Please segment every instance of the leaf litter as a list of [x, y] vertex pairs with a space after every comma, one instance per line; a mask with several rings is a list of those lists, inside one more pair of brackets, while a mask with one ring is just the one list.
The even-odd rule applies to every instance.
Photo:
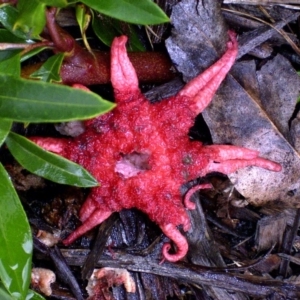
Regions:
[[[203, 113], [204, 120], [208, 125], [214, 144], [232, 144], [258, 150], [262, 156], [282, 164], [284, 170], [278, 173], [274, 173], [253, 167], [240, 170], [229, 176], [235, 187], [249, 202], [255, 205], [260, 205], [278, 198], [288, 206], [298, 204], [300, 193], [298, 178], [300, 174], [300, 157], [291, 144], [291, 135], [288, 123], [294, 112], [300, 85], [299, 77], [287, 59], [280, 55], [270, 57], [268, 62], [258, 70], [252, 59], [245, 62], [237, 62], [210, 105]], [[215, 60], [222, 48], [220, 46], [220, 36], [224, 38], [224, 45], [227, 38], [226, 29], [218, 14], [212, 13], [218, 4], [208, 4], [204, 7], [195, 8], [189, 1], [182, 1], [173, 11], [172, 20], [174, 25], [173, 36], [166, 42], [171, 57], [175, 62], [178, 70], [183, 73], [184, 80], [189, 80]], [[211, 23], [207, 24], [208, 17]]]

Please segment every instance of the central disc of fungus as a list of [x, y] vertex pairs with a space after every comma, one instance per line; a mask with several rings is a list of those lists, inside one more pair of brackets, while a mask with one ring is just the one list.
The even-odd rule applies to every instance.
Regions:
[[149, 155], [144, 153], [132, 152], [134, 153], [126, 154], [121, 154], [121, 158], [116, 164], [115, 168], [115, 172], [119, 173], [120, 174], [126, 179], [131, 177], [136, 176], [140, 173], [150, 169], [149, 160]]

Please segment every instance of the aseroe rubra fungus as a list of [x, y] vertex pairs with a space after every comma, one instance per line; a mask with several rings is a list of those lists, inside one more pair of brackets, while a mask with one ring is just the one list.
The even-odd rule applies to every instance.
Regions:
[[[200, 185], [188, 192], [183, 202], [180, 192], [181, 185], [187, 181], [214, 171], [228, 174], [247, 166], [255, 166], [274, 171], [281, 171], [281, 165], [260, 157], [257, 151], [235, 146], [223, 145], [203, 145], [199, 142], [190, 140], [188, 136], [189, 128], [193, 125], [195, 117], [211, 102], [214, 94], [234, 62], [238, 47], [234, 32], [229, 32], [230, 40], [227, 44], [227, 50], [221, 59], [203, 73], [191, 81], [175, 96], [154, 104], [145, 99], [138, 87], [138, 80], [134, 69], [128, 58], [125, 47], [127, 39], [124, 35], [114, 39], [111, 51], [111, 79], [117, 104], [114, 110], [106, 114], [85, 122], [85, 132], [75, 138], [32, 138], [32, 140], [45, 149], [55, 152], [83, 166], [92, 173], [102, 186], [92, 189], [80, 212], [81, 226], [62, 242], [67, 245], [109, 217], [113, 212], [135, 207], [147, 214], [176, 245], [176, 253], [170, 253], [170, 243], [164, 244], [162, 251], [164, 258], [170, 261], [178, 261], [186, 255], [188, 248], [186, 239], [177, 228], [182, 225], [184, 231], [190, 230], [191, 224], [186, 208], [192, 209], [196, 206], [189, 198], [195, 189], [210, 187], [208, 184]], [[78, 88], [86, 88], [79, 85], [74, 86]]]

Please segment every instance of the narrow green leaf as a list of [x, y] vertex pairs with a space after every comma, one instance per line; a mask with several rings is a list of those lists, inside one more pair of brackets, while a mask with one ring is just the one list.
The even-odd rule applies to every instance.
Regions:
[[36, 55], [46, 49], [48, 48], [46, 47], [39, 47], [41, 48], [37, 48], [30, 50], [32, 51], [27, 52], [23, 55], [22, 56], [20, 60], [20, 62], [23, 62], [32, 57]]
[[1, 50], [0, 53], [0, 62], [1, 62], [11, 59], [15, 54], [19, 52], [19, 50]]
[[41, 295], [32, 290], [29, 290], [27, 295], [26, 300], [45, 300], [45, 298]]
[[31, 230], [24, 211], [19, 199], [8, 175], [3, 166], [0, 163], [0, 205], [1, 209], [0, 224], [0, 277], [1, 281], [10, 294], [15, 298], [12, 299], [25, 299], [28, 290], [31, 272], [32, 242]]
[[[116, 19], [105, 16], [97, 13], [93, 13], [92, 26], [93, 29], [98, 38], [106, 45], [110, 47], [115, 36], [125, 34], [123, 29], [124, 25], [122, 27], [122, 22]], [[127, 50], [132, 51], [145, 51], [144, 47], [138, 38], [136, 31], [133, 25], [127, 24], [128, 28], [128, 32], [130, 32], [129, 43], [127, 43]]]
[[80, 5], [76, 5], [76, 19], [80, 28], [81, 34], [83, 34], [86, 30], [88, 26], [90, 20], [87, 16], [87, 10], [86, 6], [82, 5], [78, 4]]
[[23, 31], [27, 36], [27, 38], [40, 39], [40, 34], [44, 28], [46, 23], [46, 18], [45, 11], [46, 5], [38, 0], [30, 0], [32, 1], [24, 0], [19, 0], [17, 6], [19, 13], [14, 25], [13, 29], [15, 30], [19, 29]]
[[[22, 50], [20, 49], [8, 49], [4, 50], [0, 50], [0, 73], [10, 74], [16, 76], [20, 75], [20, 54]], [[11, 44], [12, 47], [15, 44], [22, 43], [22, 44], [27, 42], [25, 40], [15, 36], [15, 35], [6, 29], [0, 29], [0, 43], [6, 43]], [[0, 15], [1, 13], [1, 8], [0, 10]]]
[[65, 86], [36, 81], [32, 81], [0, 74], [0, 118], [10, 119], [21, 122], [57, 122], [92, 118], [102, 113], [105, 113], [115, 107], [115, 104], [105, 100], [93, 93]]
[[80, 5], [76, 5], [76, 18], [79, 25], [83, 41], [86, 48], [91, 52], [91, 49], [86, 36], [86, 31], [90, 23], [91, 19], [91, 15], [90, 11], [85, 5], [79, 4]]
[[18, 17], [18, 10], [14, 7], [10, 5], [8, 5], [0, 7], [0, 21], [5, 28], [11, 32], [16, 36], [20, 38], [25, 40], [27, 38], [27, 34], [21, 30], [17, 28], [14, 28], [14, 25]]
[[0, 51], [0, 73], [4, 73], [8, 75], [20, 76], [21, 69], [20, 62], [20, 51], [16, 50], [3, 50], [5, 51]]
[[165, 14], [153, 1], [149, 0], [97, 0], [99, 1], [91, 0], [82, 0], [81, 2], [85, 4], [95, 10], [99, 12], [114, 18], [122, 20], [126, 22], [144, 25], [158, 24], [168, 22], [170, 21], [168, 17]]
[[48, 6], [63, 8], [67, 6], [69, 4], [67, 0], [38, 0], [42, 3], [46, 4]]
[[[129, 42], [127, 46], [127, 51], [138, 51], [143, 52], [147, 50], [141, 42], [139, 38], [139, 36], [137, 32], [137, 25], [131, 25], [129, 24], [130, 31], [129, 38]], [[124, 34], [123, 31], [122, 34]]]
[[[98, 15], [98, 13], [94, 13], [93, 15], [92, 24], [93, 31], [102, 42], [109, 47], [110, 47], [114, 38], [114, 37], [118, 36], [120, 32], [113, 22], [114, 19], [105, 16], [101, 14]], [[118, 19], [117, 22], [119, 22]]]
[[64, 57], [64, 53], [60, 53], [50, 57], [42, 66], [42, 67], [30, 75], [31, 78], [38, 78], [42, 81], [47, 82], [53, 82], [51, 81], [60, 82], [61, 78], [59, 73]]
[[[26, 43], [26, 40], [23, 38], [17, 36], [13, 33], [7, 29], [0, 29], [0, 42], [3, 43]], [[2, 13], [2, 8], [0, 8], [0, 17], [3, 12]], [[33, 42], [32, 40], [31, 42]]]
[[0, 299], [3, 300], [13, 300], [12, 297], [6, 290], [2, 283], [0, 281]]
[[83, 168], [77, 164], [74, 163], [55, 154], [46, 151], [24, 137], [11, 132], [6, 139], [6, 145], [14, 157], [24, 168], [37, 175], [58, 183], [71, 185], [81, 187], [89, 187], [98, 186], [98, 181]]
[[3, 119], [0, 119], [0, 147], [3, 144], [10, 130], [12, 123], [12, 121]]

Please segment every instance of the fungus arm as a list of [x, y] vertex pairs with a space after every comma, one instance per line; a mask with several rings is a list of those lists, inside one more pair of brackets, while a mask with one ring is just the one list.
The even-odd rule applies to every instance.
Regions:
[[173, 224], [165, 224], [167, 225], [160, 226], [164, 234], [172, 240], [175, 244], [177, 248], [176, 253], [172, 254], [168, 253], [171, 248], [171, 244], [170, 243], [166, 243], [164, 244], [162, 249], [162, 253], [165, 259], [171, 262], [175, 262], [183, 258], [186, 254], [188, 250], [188, 244], [186, 239]]
[[74, 231], [64, 240], [63, 239], [63, 243], [66, 247], [72, 243], [78, 238], [96, 226], [100, 224], [108, 218], [112, 213], [111, 211], [104, 211], [100, 209], [96, 209], [85, 222]]
[[235, 33], [231, 31], [228, 32], [230, 40], [227, 44], [227, 50], [223, 56], [214, 64], [202, 73], [192, 80], [179, 92], [178, 96], [188, 97], [194, 100], [195, 104], [194, 108], [197, 114], [203, 111], [208, 105], [211, 101], [215, 93], [224, 79], [227, 74], [234, 63], [237, 55], [238, 50], [238, 46]]
[[127, 41], [127, 36], [122, 36], [114, 39], [112, 44], [111, 51], [111, 81], [114, 89], [116, 102], [118, 102], [131, 100], [135, 96], [140, 96], [141, 94], [138, 85], [138, 79], [134, 68], [128, 57], [125, 46]]

